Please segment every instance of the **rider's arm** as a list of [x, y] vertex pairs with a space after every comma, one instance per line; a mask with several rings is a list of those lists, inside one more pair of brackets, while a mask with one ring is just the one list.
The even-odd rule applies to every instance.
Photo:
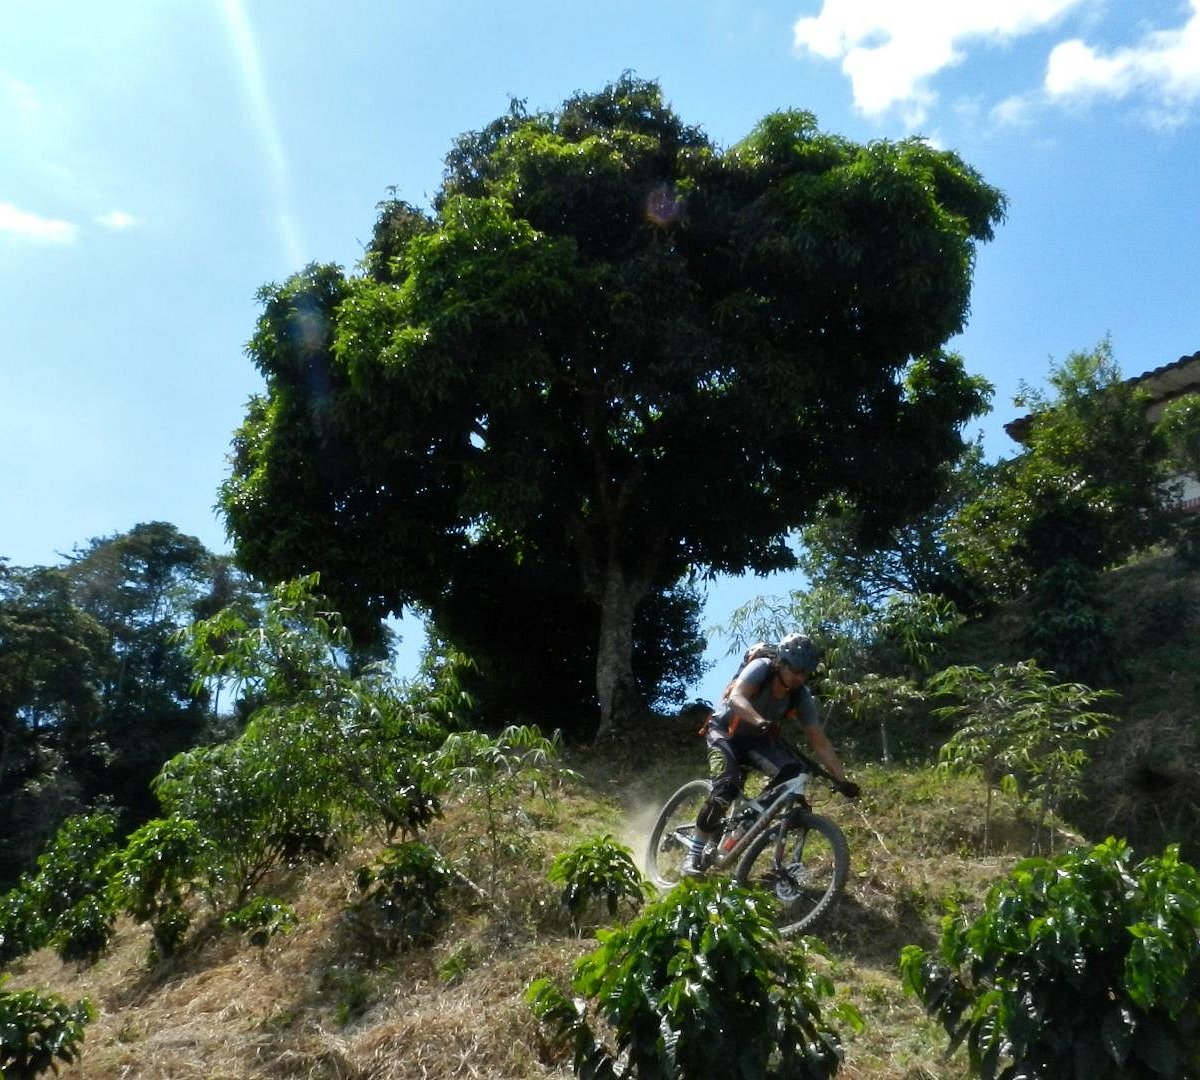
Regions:
[[752, 702], [752, 697], [760, 691], [764, 681], [763, 672], [770, 672], [770, 661], [752, 661], [735, 680], [726, 697], [726, 703], [735, 715], [744, 722], [756, 727], [762, 728], [768, 726], [768, 721], [757, 711]]
[[847, 779], [844, 769], [823, 727], [818, 724], [804, 724], [803, 728], [808, 744], [813, 756], [824, 769], [839, 783], [844, 783]]

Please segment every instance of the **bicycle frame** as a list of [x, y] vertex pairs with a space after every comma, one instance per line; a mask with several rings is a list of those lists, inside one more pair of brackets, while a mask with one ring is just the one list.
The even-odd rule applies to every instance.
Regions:
[[[765, 807], [759, 809], [753, 822], [732, 847], [725, 849], [722, 843], [724, 834], [716, 840], [716, 847], [710, 864], [713, 869], [724, 870], [731, 866], [754, 840], [769, 828], [777, 820], [797, 804], [805, 805], [804, 792], [813, 774], [801, 773], [770, 790], [771, 800]], [[756, 804], [761, 795], [756, 799], [746, 800], [739, 797], [731, 806], [726, 818], [727, 822], [735, 821], [748, 805]]]

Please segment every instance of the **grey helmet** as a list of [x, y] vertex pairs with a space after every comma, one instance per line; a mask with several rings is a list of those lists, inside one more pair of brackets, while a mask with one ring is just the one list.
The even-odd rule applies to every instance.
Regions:
[[808, 636], [798, 633], [793, 633], [783, 638], [778, 645], [777, 654], [779, 661], [796, 671], [813, 672], [821, 660], [821, 651]]

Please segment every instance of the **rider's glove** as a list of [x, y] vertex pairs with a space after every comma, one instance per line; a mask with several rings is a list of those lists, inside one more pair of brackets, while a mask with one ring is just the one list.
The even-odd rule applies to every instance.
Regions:
[[860, 786], [851, 780], [843, 780], [835, 784], [836, 789], [844, 796], [848, 799], [852, 800], [858, 798], [860, 794]]

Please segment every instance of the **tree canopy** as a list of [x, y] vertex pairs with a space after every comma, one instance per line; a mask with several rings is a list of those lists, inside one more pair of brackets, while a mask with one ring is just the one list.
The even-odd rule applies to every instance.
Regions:
[[176, 634], [196, 617], [211, 613], [247, 588], [222, 558], [166, 522], [141, 523], [126, 533], [90, 540], [61, 567], [11, 567], [0, 561], [0, 884], [28, 865], [37, 849], [67, 815], [100, 805], [122, 812], [124, 825], [132, 826], [152, 815], [157, 807], [148, 784], [165, 759], [199, 741], [210, 718], [205, 695], [194, 690], [196, 673]]
[[564, 592], [585, 598], [596, 613], [596, 688], [602, 732], [638, 713], [639, 701], [630, 665], [638, 606], [687, 574], [776, 570], [793, 564], [787, 538], [833, 493], [857, 510], [866, 532], [889, 527], [933, 500], [940, 466], [961, 451], [960, 425], [983, 406], [984, 389], [942, 345], [965, 324], [975, 250], [1003, 217], [1004, 198], [957, 156], [916, 139], [860, 145], [819, 131], [811, 113], [771, 113], [743, 140], [724, 150], [670, 110], [657, 84], [626, 76], [596, 93], [578, 93], [553, 112], [528, 112], [522, 104], [454, 145], [431, 214], [396, 199], [383, 203], [360, 274], [317, 264], [260, 293], [264, 309], [249, 349], [268, 386], [249, 406], [220, 499], [243, 566], [270, 581], [315, 571], [358, 635], [389, 610], [420, 603], [438, 620], [445, 599], [469, 579], [479, 559], [536, 565]]
[[999, 465], [982, 492], [958, 513], [952, 542], [968, 569], [982, 578], [997, 595], [1011, 594], [1066, 559], [1098, 572], [1161, 539], [1168, 531], [1168, 514], [1160, 484], [1163, 461], [1162, 437], [1145, 416], [1147, 394], [1122, 376], [1109, 341], [1103, 340], [1092, 349], [1074, 352], [1049, 371], [1050, 394], [1024, 385], [1016, 403], [1030, 409], [1022, 454]]

